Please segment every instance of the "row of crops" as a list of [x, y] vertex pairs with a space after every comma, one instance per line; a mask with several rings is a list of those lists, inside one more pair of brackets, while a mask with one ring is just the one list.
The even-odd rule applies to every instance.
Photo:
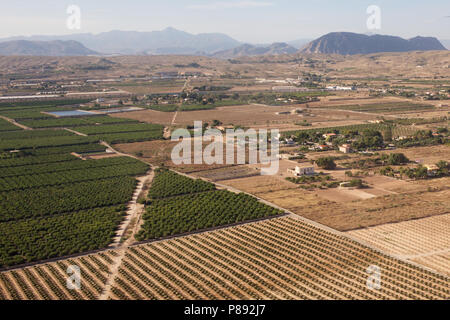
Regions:
[[195, 180], [166, 169], [157, 169], [155, 178], [154, 178], [151, 189], [149, 191], [148, 195], [150, 199], [159, 199], [176, 196], [187, 194], [191, 194], [208, 191], [214, 190], [216, 189], [214, 184], [204, 181], [200, 179]]
[[[112, 262], [115, 252], [107, 252], [74, 259], [70, 259], [46, 265], [18, 270], [0, 274], [0, 282], [4, 290], [0, 290], [0, 300], [10, 299], [15, 300], [68, 300], [97, 299], [100, 295], [105, 285], [109, 271], [109, 266]], [[82, 279], [80, 290], [72, 290], [67, 287], [67, 268], [74, 265], [80, 268]]]
[[0, 173], [0, 178], [19, 176], [27, 176], [45, 173], [66, 172], [74, 170], [86, 170], [96, 168], [115, 166], [132, 164], [136, 163], [136, 160], [131, 158], [125, 157], [109, 158], [98, 160], [88, 160], [84, 161], [74, 156], [72, 161], [68, 161], [57, 163], [50, 163], [36, 164], [16, 167], [4, 168]]
[[1, 131], [3, 135], [3, 132], [10, 131], [17, 131], [22, 130], [22, 129], [15, 125], [1, 118], [0, 119], [0, 133]]
[[26, 139], [16, 139], [0, 140], [0, 151], [18, 150], [25, 149], [34, 149], [47, 147], [70, 146], [82, 144], [86, 144], [98, 142], [98, 138], [94, 137], [87, 137], [71, 135], [72, 136], [65, 136], [43, 137], [34, 138]]
[[74, 134], [64, 130], [35, 130], [31, 131], [27, 130], [17, 131], [3, 132], [0, 136], [0, 141], [9, 140], [30, 139], [45, 138], [54, 137], [73, 136]]
[[17, 190], [6, 192], [0, 192], [0, 222], [4, 222], [52, 215], [65, 213], [100, 207], [104, 207], [122, 204], [129, 202], [131, 198], [136, 185], [136, 179], [132, 177], [118, 177], [107, 179], [75, 183], [66, 185], [45, 187], [25, 190]]
[[146, 131], [148, 132], [162, 130], [163, 126], [156, 124], [132, 123], [128, 124], [105, 125], [101, 126], [91, 126], [81, 127], [77, 128], [77, 131], [88, 135], [96, 135], [118, 133], [125, 133]]
[[0, 233], [3, 235], [0, 238], [0, 265], [3, 266], [13, 265], [57, 257], [79, 253], [106, 247], [115, 235], [115, 231], [118, 225], [123, 218], [124, 210], [124, 206], [116, 207], [97, 208], [92, 210], [75, 212], [62, 215], [58, 215], [41, 218], [20, 220], [11, 222], [0, 223]]
[[154, 200], [143, 217], [145, 221], [140, 232], [136, 237], [139, 240], [157, 239], [180, 234], [227, 225], [274, 216], [282, 214], [282, 211], [263, 204], [253, 197], [245, 194], [237, 194], [224, 190], [220, 190], [191, 195], [187, 195], [160, 200]]
[[194, 180], [168, 170], [160, 169], [157, 173], [149, 193], [150, 205], [143, 217], [144, 223], [140, 231], [135, 238], [140, 241], [156, 239], [212, 228], [279, 215], [284, 212], [259, 202], [256, 198], [245, 194], [237, 194], [224, 190], [216, 190], [213, 184], [200, 180]]
[[406, 102], [401, 102], [397, 103], [371, 104], [357, 105], [331, 106], [326, 107], [328, 109], [334, 109], [354, 111], [360, 112], [383, 113], [387, 113], [394, 112], [392, 113], [405, 112], [422, 111], [435, 109], [433, 105], [423, 104], [417, 104]]
[[[127, 204], [131, 199], [137, 183], [134, 176], [143, 175], [148, 171], [148, 166], [140, 161], [126, 157], [118, 157], [95, 160], [81, 160], [70, 154], [74, 152], [81, 154], [105, 151], [106, 147], [98, 144], [99, 136], [79, 136], [60, 129], [48, 129], [12, 131], [2, 131], [0, 135], [0, 208], [0, 268], [104, 248], [112, 241], [118, 226], [123, 219]], [[91, 117], [102, 123], [127, 123], [128, 121], [106, 117]], [[82, 120], [78, 119], [64, 119], [30, 120], [36, 123], [49, 123], [60, 120], [71, 122]], [[23, 109], [15, 112], [37, 112], [33, 109]]]
[[70, 153], [74, 152], [79, 154], [92, 153], [97, 153], [104, 152], [107, 148], [104, 146], [97, 143], [85, 143], [81, 144], [64, 146], [55, 146], [36, 149], [23, 149], [23, 152], [28, 153], [35, 156], [54, 155], [60, 155], [66, 153]]
[[[446, 277], [382, 254], [360, 244], [344, 236], [334, 234], [301, 221], [290, 218], [280, 218], [206, 233], [133, 247], [127, 252], [112, 290], [112, 299], [156, 299], [167, 300], [172, 299], [195, 300], [229, 299], [262, 300], [280, 299], [349, 300], [353, 299], [372, 300], [428, 300], [439, 299], [448, 300], [450, 296], [450, 279]], [[369, 266], [378, 266], [381, 272], [381, 286], [379, 290], [371, 289], [368, 285], [368, 280], [372, 273], [368, 272]]]
[[134, 176], [143, 175], [148, 169], [148, 165], [136, 160], [123, 164], [104, 166], [102, 164], [107, 164], [103, 161], [109, 159], [103, 159], [101, 160], [94, 160], [99, 162], [100, 167], [88, 168], [90, 167], [75, 170], [56, 172], [52, 172], [22, 176], [17, 176], [2, 178], [0, 178], [0, 191], [22, 190], [39, 187], [48, 186], [54, 186], [74, 183], [79, 182], [96, 180], [124, 176]]
[[83, 126], [99, 124], [116, 124], [123, 123], [136, 122], [137, 121], [127, 119], [115, 118], [107, 116], [86, 116], [88, 117], [72, 118], [57, 118], [38, 120], [24, 120], [19, 122], [26, 126], [37, 129], [40, 128], [51, 128], [68, 127]]
[[2, 112], [8, 110], [23, 110], [41, 108], [51, 108], [65, 106], [70, 106], [89, 102], [92, 99], [57, 99], [59, 100], [43, 101], [31, 101], [11, 103], [0, 103], [0, 111]]
[[[360, 299], [369, 300], [405, 300], [450, 299], [450, 279], [446, 277], [382, 254], [344, 236], [329, 232], [305, 222], [290, 218], [279, 218], [205, 233], [132, 247], [127, 251], [116, 276], [108, 298], [114, 299], [193, 300], [271, 300], [305, 300], [309, 299], [346, 300]], [[119, 254], [115, 251], [107, 251], [79, 258], [66, 260], [18, 270], [0, 273], [0, 300], [34, 300], [98, 299], [105, 288], [114, 258]], [[71, 265], [79, 266], [82, 275], [81, 290], [71, 290], [66, 287], [67, 269]], [[381, 286], [377, 291], [368, 287], [368, 280], [372, 273], [368, 272], [370, 266], [377, 266], [381, 273]]]
[[0, 168], [10, 168], [24, 166], [41, 164], [60, 163], [58, 162], [72, 161], [74, 160], [74, 156], [68, 153], [64, 153], [62, 154], [51, 155], [29, 156], [18, 156], [14, 154], [10, 157], [0, 158]]
[[37, 156], [28, 155], [14, 159], [0, 160], [2, 167], [0, 182], [0, 231], [2, 235], [0, 242], [0, 267], [3, 267], [62, 256], [106, 247], [111, 241], [126, 209], [125, 204], [131, 200], [137, 182], [134, 176], [143, 175], [148, 169], [147, 165], [132, 158], [122, 157], [97, 160], [77, 160], [69, 154]]

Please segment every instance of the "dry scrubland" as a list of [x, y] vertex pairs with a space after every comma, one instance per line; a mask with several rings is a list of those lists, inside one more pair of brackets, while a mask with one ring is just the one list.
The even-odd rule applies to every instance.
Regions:
[[[449, 52], [441, 51], [433, 52], [385, 53], [366, 55], [358, 55], [350, 57], [335, 55], [293, 55], [270, 57], [246, 57], [237, 59], [239, 63], [231, 63], [227, 60], [220, 60], [204, 57], [182, 56], [126, 56], [102, 58], [96, 57], [0, 57], [0, 66], [4, 74], [48, 75], [56, 79], [62, 79], [76, 72], [77, 76], [85, 76], [90, 78], [103, 77], [136, 76], [148, 76], [148, 72], [172, 71], [177, 68], [186, 71], [198, 71], [208, 75], [233, 77], [238, 78], [240, 76], [266, 78], [274, 77], [289, 78], [297, 78], [299, 71], [310, 72], [325, 74], [330, 77], [341, 77], [348, 78], [350, 83], [355, 79], [364, 79], [371, 78], [373, 82], [380, 77], [379, 84], [385, 83], [385, 77], [398, 78], [405, 78], [424, 77], [432, 79], [436, 77], [448, 77], [448, 70], [450, 63]], [[194, 68], [190, 67], [176, 68], [175, 65], [188, 65], [192, 63], [198, 63], [201, 67]], [[109, 66], [106, 70], [91, 68], [98, 65]], [[247, 81], [244, 87], [240, 85], [236, 86], [241, 89], [250, 90]], [[398, 81], [398, 85], [414, 85], [409, 82]], [[262, 89], [254, 81], [255, 89]]]
[[[346, 300], [351, 299], [450, 299], [450, 279], [387, 256], [362, 245], [344, 236], [329, 232], [295, 218], [286, 217], [185, 237], [132, 247], [127, 250], [113, 280], [107, 278], [113, 269], [117, 269], [117, 251], [110, 251], [85, 257], [0, 274], [0, 299], [96, 299], [100, 297], [112, 299], [320, 299]], [[83, 280], [81, 291], [66, 290], [64, 273], [70, 263], [82, 267]], [[381, 268], [382, 286], [380, 290], [370, 290], [367, 286], [367, 268], [375, 264]]]

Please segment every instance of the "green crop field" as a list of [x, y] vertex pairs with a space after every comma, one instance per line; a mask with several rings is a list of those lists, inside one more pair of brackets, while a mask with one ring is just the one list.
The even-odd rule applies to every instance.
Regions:
[[46, 259], [93, 250], [106, 247], [111, 241], [114, 236], [117, 226], [123, 218], [124, 206], [117, 207], [107, 207], [41, 218], [20, 220], [0, 223], [0, 265], [2, 267], [14, 265]]
[[5, 120], [0, 118], [0, 133], [1, 131], [3, 136], [3, 132], [12, 131], [17, 131], [22, 130], [22, 129], [15, 125]]
[[[34, 151], [43, 151], [47, 149], [37, 149], [15, 154], [3, 153], [0, 159], [0, 231], [2, 235], [0, 242], [0, 267], [4, 267], [98, 249], [106, 247], [111, 241], [126, 209], [125, 204], [131, 200], [137, 182], [135, 176], [142, 175], [149, 169], [147, 165], [137, 160], [126, 157], [109, 158], [98, 160], [81, 160], [69, 154], [73, 147], [81, 146], [71, 146], [71, 150], [64, 147], [49, 148], [56, 152], [44, 152], [40, 155], [33, 154]], [[17, 141], [34, 140], [28, 137]], [[96, 149], [96, 145], [83, 145]]]
[[58, 118], [38, 120], [24, 120], [18, 121], [24, 125], [33, 128], [51, 128], [66, 127], [83, 126], [97, 124], [104, 124], [127, 123], [136, 123], [136, 121], [127, 119], [114, 118], [107, 116], [87, 116], [89, 117], [69, 118]]
[[241, 222], [279, 215], [283, 212], [264, 204], [253, 197], [245, 194], [237, 194], [224, 190], [216, 190], [213, 184], [200, 180], [194, 180], [167, 170], [159, 170], [149, 193], [151, 203], [143, 217], [145, 221], [140, 231], [136, 236], [136, 240], [150, 240], [228, 225]]
[[158, 199], [176, 196], [186, 194], [190, 194], [207, 191], [215, 190], [215, 186], [213, 184], [206, 182], [202, 180], [194, 180], [171, 171], [162, 169], [159, 169], [155, 178], [152, 184], [152, 187], [149, 192], [149, 198], [154, 199]]

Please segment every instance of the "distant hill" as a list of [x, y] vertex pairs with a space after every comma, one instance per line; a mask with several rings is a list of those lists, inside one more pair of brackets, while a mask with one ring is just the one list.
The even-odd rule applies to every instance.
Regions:
[[450, 50], [450, 40], [440, 40], [443, 45], [449, 50]]
[[399, 37], [382, 35], [368, 35], [344, 32], [330, 33], [308, 44], [305, 48], [300, 51], [303, 53], [313, 53], [336, 54], [350, 55], [357, 54], [365, 54], [385, 52], [398, 52], [419, 51], [446, 50], [446, 48], [440, 43], [438, 39], [431, 37], [417, 37], [407, 40]]
[[93, 50], [106, 54], [184, 54], [188, 55], [205, 54], [211, 54], [218, 51], [227, 50], [242, 44], [240, 42], [224, 34], [216, 33], [206, 33], [195, 35], [172, 28], [167, 28], [161, 31], [144, 32], [128, 31], [113, 31], [96, 34], [76, 34], [60, 36], [41, 36], [19, 37], [0, 39], [0, 42], [14, 40], [52, 41], [55, 40], [71, 40], [76, 41]]
[[289, 45], [298, 49], [302, 49], [305, 45], [309, 44], [313, 39], [298, 39], [296, 40], [295, 40], [287, 42]]
[[232, 58], [247, 56], [272, 55], [289, 54], [293, 54], [297, 52], [296, 48], [291, 46], [286, 43], [275, 43], [268, 46], [257, 46], [246, 44], [240, 46], [232, 49], [218, 52], [213, 55], [213, 57], [225, 59]]
[[9, 56], [19, 55], [40, 56], [84, 56], [97, 54], [96, 52], [87, 48], [80, 43], [75, 41], [36, 41], [17, 40], [13, 41], [9, 41], [0, 43], [0, 55]]

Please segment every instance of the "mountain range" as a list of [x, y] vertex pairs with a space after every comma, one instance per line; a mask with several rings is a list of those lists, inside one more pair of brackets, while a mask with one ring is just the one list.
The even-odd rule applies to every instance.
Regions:
[[64, 41], [60, 40], [50, 41], [37, 41], [15, 40], [0, 43], [0, 55], [6, 55], [4, 56], [15, 55], [49, 56], [78, 56], [97, 55], [98, 53], [87, 48], [77, 41], [70, 40]]
[[20, 40], [39, 41], [70, 40], [76, 41], [93, 50], [105, 54], [120, 54], [124, 55], [129, 54], [181, 54], [202, 55], [211, 54], [218, 51], [231, 49], [242, 44], [240, 42], [224, 34], [216, 33], [204, 33], [195, 35], [169, 27], [161, 31], [144, 32], [128, 31], [113, 31], [96, 34], [77, 34], [58, 36], [43, 36], [17, 37], [2, 39], [0, 41]]
[[222, 33], [203, 33], [195, 35], [172, 28], [167, 28], [161, 31], [144, 32], [128, 31], [113, 31], [96, 34], [87, 33], [56, 36], [39, 35], [27, 37], [13, 37], [0, 39], [0, 55], [45, 55], [49, 56], [62, 55], [92, 55], [96, 54], [107, 55], [200, 55], [227, 59], [243, 56], [293, 54], [299, 49], [304, 53], [360, 54], [383, 52], [398, 52], [418, 50], [445, 50], [444, 46], [436, 38], [418, 37], [407, 40], [399, 37], [380, 35], [367, 35], [344, 32], [337, 32], [328, 34], [316, 40], [301, 39], [285, 43], [279, 43], [255, 45], [240, 42]]
[[224, 59], [234, 58], [238, 57], [247, 56], [272, 55], [289, 54], [293, 54], [297, 53], [298, 49], [285, 43], [275, 43], [270, 45], [264, 46], [258, 46], [247, 44], [242, 45], [233, 49], [226, 50], [218, 52], [212, 55], [214, 57]]
[[416, 37], [408, 40], [399, 37], [383, 35], [368, 35], [345, 32], [334, 32], [323, 36], [313, 41], [301, 50], [302, 53], [312, 53], [335, 54], [347, 55], [362, 54], [367, 54], [385, 52], [398, 52], [419, 51], [446, 50], [446, 48], [442, 45], [438, 39], [431, 37]]

